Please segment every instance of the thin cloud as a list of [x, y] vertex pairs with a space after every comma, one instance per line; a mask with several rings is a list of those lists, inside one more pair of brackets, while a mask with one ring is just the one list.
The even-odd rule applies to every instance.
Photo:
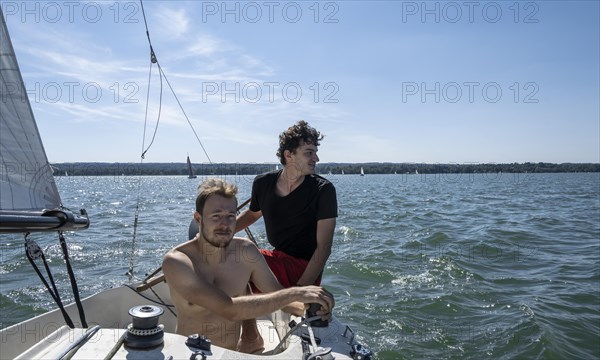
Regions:
[[39, 107], [40, 115], [42, 111], [67, 114], [72, 116], [66, 116], [70, 121], [77, 122], [93, 122], [104, 121], [108, 119], [118, 120], [120, 121], [125, 120], [129, 121], [141, 119], [140, 112], [141, 109], [133, 109], [129, 110], [122, 107], [108, 106], [102, 106], [85, 104], [85, 105], [75, 103], [63, 102], [56, 102], [47, 106], [51, 106], [51, 110], [47, 107]]
[[157, 28], [161, 29], [162, 33], [166, 34], [170, 37], [179, 38], [187, 34], [189, 30], [189, 24], [190, 22], [186, 12], [184, 9], [176, 9], [165, 6], [161, 6], [156, 13], [156, 19], [158, 24]]
[[198, 56], [206, 57], [213, 56], [218, 53], [231, 52], [236, 48], [229, 43], [209, 34], [201, 33], [196, 35], [190, 44], [185, 47], [185, 51], [181, 54], [183, 58], [188, 58]]
[[[63, 76], [75, 81], [86, 82], [93, 82], [101, 84], [112, 84], [125, 78], [131, 79], [131, 74], [139, 74], [137, 81], [142, 79], [147, 70], [144, 66], [131, 66], [134, 61], [121, 60], [114, 60], [114, 55], [112, 49], [96, 44], [98, 41], [92, 41], [88, 35], [82, 33], [71, 35], [67, 41], [63, 35], [51, 30], [28, 32], [35, 42], [23, 48], [17, 47], [17, 52], [28, 54], [32, 58], [26, 58], [30, 68], [36, 69], [35, 74], [54, 79], [58, 76]], [[52, 44], [51, 48], [44, 44]]]

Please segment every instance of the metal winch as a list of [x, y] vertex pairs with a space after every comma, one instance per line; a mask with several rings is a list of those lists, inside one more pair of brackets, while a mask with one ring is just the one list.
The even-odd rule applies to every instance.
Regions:
[[126, 346], [138, 349], [143, 349], [155, 347], [163, 343], [164, 331], [163, 333], [164, 325], [158, 323], [160, 315], [164, 314], [164, 310], [160, 307], [149, 305], [142, 305], [134, 307], [129, 310], [129, 313], [132, 317], [132, 322], [129, 326], [124, 341]]

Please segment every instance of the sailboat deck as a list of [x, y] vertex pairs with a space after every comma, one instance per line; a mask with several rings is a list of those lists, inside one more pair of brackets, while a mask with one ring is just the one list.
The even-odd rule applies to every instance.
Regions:
[[[79, 359], [83, 360], [109, 357], [113, 359], [138, 359], [142, 360], [153, 359], [188, 359], [198, 351], [185, 345], [187, 337], [165, 332], [162, 344], [150, 349], [134, 349], [124, 345], [119, 342], [127, 330], [111, 328], [107, 329], [103, 328], [98, 330], [71, 358], [75, 360]], [[59, 359], [87, 330], [80, 328], [71, 329], [66, 326], [62, 326], [33, 347], [14, 359]], [[242, 359], [264, 358], [264, 356], [238, 353], [221, 348], [213, 346], [210, 352], [203, 352], [211, 358]], [[279, 341], [275, 331], [274, 336], [265, 336], [266, 351], [274, 348]], [[268, 358], [283, 359], [298, 351], [293, 345], [284, 352], [275, 356], [270, 356]], [[261, 332], [268, 331], [273, 335], [274, 329], [265, 321], [260, 321]]]

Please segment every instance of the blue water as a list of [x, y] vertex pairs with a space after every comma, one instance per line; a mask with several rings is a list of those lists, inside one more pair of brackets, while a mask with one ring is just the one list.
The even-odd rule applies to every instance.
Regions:
[[[600, 174], [494, 174], [329, 176], [338, 190], [339, 214], [332, 253], [323, 282], [336, 296], [336, 312], [381, 359], [535, 359], [600, 359]], [[143, 177], [140, 186], [136, 177], [59, 177], [57, 183], [65, 204], [71, 208], [86, 208], [91, 218], [91, 229], [67, 235], [71, 257], [83, 296], [126, 282], [129, 267], [136, 200], [140, 195], [140, 219], [135, 246], [134, 272], [139, 279], [160, 265], [161, 257], [169, 248], [186, 239], [198, 179], [190, 180], [184, 177]], [[2, 328], [53, 307], [51, 300], [23, 255], [22, 235], [1, 235], [0, 299]], [[72, 299], [56, 235], [33, 235], [49, 256], [63, 298]], [[238, 184], [242, 200], [249, 196], [252, 176], [223, 177]], [[260, 222], [251, 227], [260, 244], [266, 245], [264, 229]]]

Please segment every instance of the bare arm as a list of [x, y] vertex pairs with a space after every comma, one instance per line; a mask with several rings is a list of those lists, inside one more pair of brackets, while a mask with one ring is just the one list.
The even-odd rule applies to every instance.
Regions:
[[286, 307], [289, 311], [289, 305], [296, 301], [303, 303], [319, 303], [325, 309], [321, 313], [330, 313], [333, 306], [333, 300], [327, 292], [322, 288], [314, 286], [308, 287], [299, 287], [284, 289], [276, 292], [265, 294], [237, 297], [233, 299], [233, 307], [230, 312], [231, 320], [239, 320], [252, 319]]
[[188, 302], [201, 306], [231, 321], [255, 318], [282, 308], [295, 301], [299, 301], [303, 303], [319, 303], [326, 311], [330, 312], [333, 305], [333, 298], [327, 291], [319, 287], [313, 286], [308, 287], [283, 289], [270, 293], [258, 295], [248, 295], [233, 298], [215, 286], [207, 282], [196, 274], [191, 260], [183, 253], [179, 251], [171, 251], [165, 257], [163, 264], [163, 271], [170, 287], [179, 293]]
[[313, 284], [319, 275], [323, 270], [328, 259], [331, 253], [334, 232], [336, 224], [336, 218], [318, 220], [317, 225], [317, 247], [310, 260], [303, 274], [298, 281], [298, 285], [304, 285]]
[[242, 230], [243, 230], [255, 222], [262, 216], [262, 212], [260, 211], [254, 212], [249, 209], [245, 209], [240, 215], [239, 214], [236, 220], [236, 233]]

